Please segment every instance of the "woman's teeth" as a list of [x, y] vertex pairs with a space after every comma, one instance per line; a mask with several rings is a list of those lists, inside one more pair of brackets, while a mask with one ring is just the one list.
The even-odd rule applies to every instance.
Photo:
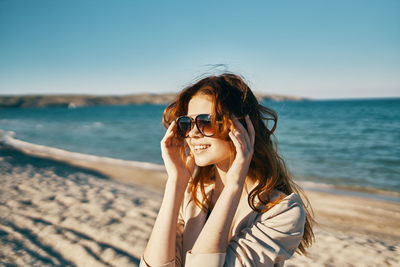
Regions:
[[209, 145], [195, 145], [194, 147], [194, 151], [195, 153], [199, 153], [205, 150], [209, 147], [211, 146]]

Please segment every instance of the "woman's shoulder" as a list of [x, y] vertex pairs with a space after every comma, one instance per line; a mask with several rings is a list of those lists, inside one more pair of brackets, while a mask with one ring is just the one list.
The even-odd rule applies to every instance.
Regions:
[[262, 221], [276, 221], [280, 224], [304, 224], [305, 222], [306, 215], [302, 199], [297, 193], [291, 193], [287, 195], [275, 189], [272, 193], [271, 199], [277, 199], [281, 198], [280, 201], [265, 212], [260, 214], [259, 219]]
[[278, 190], [274, 190], [272, 194], [272, 197], [278, 198], [282, 198], [277, 205], [288, 206], [298, 205], [302, 207], [303, 206], [303, 202], [301, 198], [297, 193], [293, 192], [287, 195], [282, 192]]

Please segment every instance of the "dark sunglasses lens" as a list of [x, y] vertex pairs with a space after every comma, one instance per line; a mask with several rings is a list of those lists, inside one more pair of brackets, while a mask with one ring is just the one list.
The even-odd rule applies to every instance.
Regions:
[[201, 114], [203, 115], [198, 115], [196, 118], [196, 122], [200, 132], [205, 136], [211, 136], [215, 134], [215, 129], [212, 127], [211, 116], [206, 114]]
[[192, 121], [189, 117], [180, 117], [177, 122], [177, 128], [178, 134], [182, 137], [187, 137], [191, 129], [191, 125]]

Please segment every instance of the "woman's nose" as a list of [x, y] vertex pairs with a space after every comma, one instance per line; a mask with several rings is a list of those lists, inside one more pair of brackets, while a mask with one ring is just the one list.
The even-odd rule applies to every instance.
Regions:
[[193, 125], [193, 126], [188, 135], [188, 137], [192, 138], [195, 137], [200, 137], [201, 135], [201, 134], [198, 129], [196, 125]]

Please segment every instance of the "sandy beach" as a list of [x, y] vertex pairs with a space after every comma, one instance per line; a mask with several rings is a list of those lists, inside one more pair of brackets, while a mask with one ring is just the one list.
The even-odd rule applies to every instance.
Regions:
[[[162, 171], [130, 166], [121, 167], [104, 164], [95, 164], [89, 160], [83, 163], [73, 165], [38, 157], [0, 146], [0, 240], [1, 244], [0, 257], [0, 265], [9, 266], [137, 266], [156, 217], [162, 197], [162, 188], [165, 175]], [[309, 251], [309, 258], [297, 254], [287, 261], [285, 266], [394, 266], [400, 262], [400, 203], [339, 194], [306, 191], [314, 210], [318, 224], [315, 227], [316, 242]]]

